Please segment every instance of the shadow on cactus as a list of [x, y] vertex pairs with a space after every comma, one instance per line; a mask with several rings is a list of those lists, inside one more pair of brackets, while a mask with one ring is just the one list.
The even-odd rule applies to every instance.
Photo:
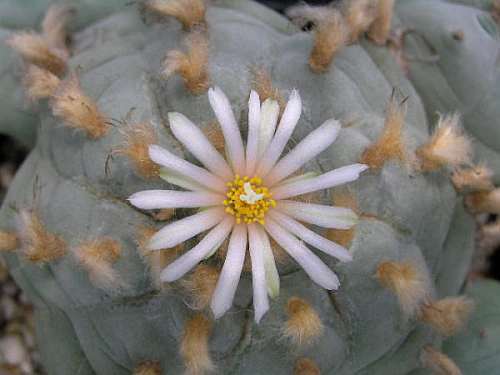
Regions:
[[[129, 5], [71, 35], [70, 46], [67, 28], [77, 15], [64, 6], [50, 7], [39, 31], [13, 31], [5, 41], [19, 56], [14, 62], [22, 71], [25, 96], [40, 124], [35, 147], [15, 178], [1, 209], [0, 247], [13, 275], [37, 306], [38, 337], [45, 365], [51, 374], [206, 374], [416, 374], [429, 369], [447, 374], [459, 373], [456, 344], [450, 357], [440, 349], [444, 340], [463, 330], [474, 304], [467, 296], [459, 296], [466, 281], [474, 249], [474, 220], [470, 213], [497, 212], [500, 201], [488, 161], [475, 158], [476, 142], [461, 127], [462, 106], [445, 107], [434, 125], [427, 87], [412, 83], [411, 46], [395, 42], [407, 8], [418, 7], [414, 0], [394, 1], [347, 0], [323, 7], [295, 6], [287, 12], [292, 22], [260, 5], [244, 0], [222, 0], [208, 6], [201, 0], [152, 0]], [[418, 40], [431, 41], [417, 30], [410, 33]], [[471, 12], [484, 12], [461, 5]]]

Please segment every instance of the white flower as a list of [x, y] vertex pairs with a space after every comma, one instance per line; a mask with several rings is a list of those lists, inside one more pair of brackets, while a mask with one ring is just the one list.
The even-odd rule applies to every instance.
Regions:
[[214, 254], [226, 238], [230, 236], [227, 255], [211, 303], [211, 308], [216, 318], [220, 317], [231, 307], [240, 277], [247, 247], [251, 258], [255, 319], [258, 323], [269, 307], [268, 296], [275, 297], [279, 294], [279, 277], [270, 243], [269, 235], [300, 265], [314, 282], [328, 290], [338, 289], [338, 277], [304, 244], [306, 243], [342, 261], [353, 259], [345, 248], [319, 235], [299, 222], [303, 222], [326, 228], [348, 229], [356, 223], [357, 215], [351, 209], [295, 201], [290, 198], [356, 180], [368, 166], [361, 164], [353, 164], [316, 176], [309, 174], [291, 177], [300, 167], [317, 156], [334, 142], [341, 126], [334, 118], [327, 121], [308, 135], [285, 156], [279, 159], [299, 119], [301, 112], [301, 100], [297, 91], [293, 90], [278, 125], [279, 106], [274, 100], [267, 100], [261, 104], [257, 92], [251, 91], [248, 113], [248, 139], [245, 147], [228, 99], [218, 87], [208, 91], [210, 104], [222, 129], [226, 144], [227, 162], [216, 150], [198, 127], [180, 113], [169, 113], [171, 130], [175, 136], [206, 168], [202, 168], [180, 158], [159, 146], [151, 145], [148, 152], [152, 160], [162, 166], [161, 176], [167, 181], [188, 191], [156, 190], [141, 191], [128, 198], [132, 204], [141, 209], [181, 208], [204, 208], [195, 214], [166, 225], [152, 237], [148, 245], [151, 250], [170, 248], [206, 230], [210, 230], [200, 242], [165, 268], [161, 274], [161, 281], [171, 282], [181, 278], [201, 261]]

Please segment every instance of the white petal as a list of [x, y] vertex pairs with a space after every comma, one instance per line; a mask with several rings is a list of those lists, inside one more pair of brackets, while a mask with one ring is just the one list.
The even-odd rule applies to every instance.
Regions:
[[311, 251], [300, 241], [295, 237], [281, 227], [271, 219], [267, 218], [266, 221], [265, 228], [278, 244], [283, 247], [286, 252], [300, 265], [313, 281], [324, 288], [330, 290], [337, 290], [340, 282], [334, 272], [327, 266]]
[[254, 173], [257, 161], [257, 157], [259, 142], [259, 133], [261, 112], [260, 105], [260, 100], [258, 94], [252, 90], [250, 96], [248, 107], [248, 135], [246, 149], [246, 175], [251, 177]]
[[172, 222], [153, 235], [148, 244], [148, 250], [157, 250], [171, 248], [188, 239], [214, 226], [223, 220], [226, 215], [223, 207], [214, 207], [200, 212], [191, 216]]
[[189, 271], [201, 261], [213, 248], [217, 243], [221, 243], [229, 234], [232, 228], [234, 221], [233, 217], [228, 216], [214, 228], [194, 247], [174, 261], [161, 272], [160, 279], [164, 282], [171, 282], [177, 280]]
[[138, 208], [146, 210], [147, 209], [178, 208], [183, 208], [204, 207], [217, 205], [221, 205], [224, 199], [224, 195], [206, 192], [190, 192], [166, 190], [147, 190], [145, 191], [137, 192], [128, 198], [131, 204]]
[[344, 229], [349, 229], [358, 222], [358, 216], [349, 208], [307, 203], [287, 200], [277, 201], [276, 209], [281, 212], [301, 221], [327, 228]]
[[156, 163], [183, 176], [185, 176], [202, 184], [212, 190], [223, 192], [227, 189], [226, 185], [222, 179], [214, 175], [206, 170], [178, 157], [165, 149], [157, 145], [151, 145], [149, 148], [149, 157]]
[[168, 169], [161, 166], [159, 174], [160, 178], [169, 183], [178, 186], [187, 190], [198, 191], [210, 191], [206, 187], [189, 178], [172, 171], [168, 170]]
[[318, 155], [331, 145], [335, 140], [341, 127], [340, 123], [333, 119], [327, 121], [322, 125], [313, 131], [305, 138], [291, 151], [277, 163], [271, 171], [265, 178], [266, 183], [268, 186], [272, 186], [299, 169], [303, 165]]
[[247, 227], [243, 223], [234, 227], [229, 243], [226, 258], [211, 300], [211, 308], [216, 319], [222, 316], [231, 308], [234, 297], [240, 278], [244, 262], [247, 245]]
[[293, 183], [295, 182], [313, 178], [318, 176], [318, 173], [313, 171], [311, 171], [300, 175], [294, 176], [291, 177], [281, 182], [280, 181], [279, 187], [283, 186], [287, 184]]
[[186, 117], [179, 113], [172, 112], [168, 114], [171, 129], [176, 138], [209, 170], [215, 174], [228, 181], [233, 179], [233, 174], [228, 164], [212, 144], [206, 137], [201, 130]]
[[347, 249], [327, 239], [311, 230], [290, 217], [275, 210], [271, 210], [266, 214], [273, 219], [281, 226], [302, 240], [327, 254], [336, 258], [342, 261], [352, 261], [352, 256]]
[[252, 271], [253, 299], [255, 321], [258, 323], [269, 308], [267, 285], [264, 258], [261, 247], [259, 246], [261, 242], [255, 224], [248, 225], [249, 243], [249, 247], [251, 259]]
[[219, 87], [209, 88], [208, 95], [210, 104], [214, 112], [221, 127], [226, 143], [226, 150], [235, 172], [243, 175], [245, 166], [244, 149], [240, 131], [233, 113], [229, 100]]
[[260, 176], [266, 175], [271, 169], [281, 155], [287, 143], [295, 128], [300, 117], [302, 104], [297, 90], [293, 90], [282, 116], [275, 135], [273, 139], [267, 148], [258, 165], [256, 174]]
[[260, 159], [266, 150], [273, 138], [277, 125], [280, 109], [278, 102], [274, 100], [270, 99], [266, 99], [262, 104], [259, 136], [258, 151], [258, 159]]
[[272, 189], [273, 197], [275, 199], [283, 199], [312, 192], [329, 188], [353, 181], [359, 178], [360, 173], [368, 169], [368, 166], [363, 164], [354, 164], [342, 167], [323, 174], [314, 178], [306, 179], [287, 184], [282, 186], [279, 185]]
[[261, 226], [256, 226], [261, 242], [261, 246], [264, 259], [264, 263], [266, 275], [267, 288], [269, 296], [273, 299], [279, 297], [280, 285], [280, 280], [279, 275], [273, 253], [268, 236], [265, 231]]

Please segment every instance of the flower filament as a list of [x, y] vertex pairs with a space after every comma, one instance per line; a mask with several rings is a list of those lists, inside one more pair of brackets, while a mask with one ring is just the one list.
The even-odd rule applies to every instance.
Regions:
[[234, 181], [227, 183], [228, 189], [226, 196], [228, 198], [223, 201], [225, 207], [225, 211], [235, 217], [238, 224], [242, 222], [249, 224], [256, 222], [263, 224], [265, 223], [264, 219], [266, 213], [270, 207], [274, 207], [277, 203], [271, 197], [272, 195], [266, 187], [262, 186], [262, 179], [258, 177], [249, 178], [247, 175], [242, 178], [236, 174]]

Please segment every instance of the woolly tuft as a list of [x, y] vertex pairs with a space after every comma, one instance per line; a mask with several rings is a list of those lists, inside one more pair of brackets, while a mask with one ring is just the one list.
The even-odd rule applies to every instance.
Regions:
[[284, 109], [286, 103], [281, 93], [273, 84], [269, 71], [262, 67], [253, 67], [251, 73], [252, 71], [252, 86], [259, 96], [261, 103], [268, 99], [275, 100], [279, 105], [281, 109]]
[[320, 375], [320, 370], [316, 364], [309, 358], [304, 357], [298, 359], [295, 364], [294, 369], [293, 375]]
[[470, 191], [489, 191], [495, 189], [492, 181], [493, 173], [487, 166], [483, 165], [478, 165], [470, 168], [460, 168], [454, 171], [451, 178], [453, 183], [455, 187], [459, 192]]
[[310, 304], [301, 298], [293, 297], [288, 300], [287, 309], [288, 318], [283, 331], [283, 336], [289, 339], [293, 345], [299, 347], [309, 345], [323, 333], [324, 327], [318, 314]]
[[197, 30], [191, 32], [186, 38], [184, 43], [186, 51], [172, 50], [168, 52], [163, 64], [163, 70], [162, 74], [168, 79], [174, 74], [179, 74], [183, 79], [188, 90], [192, 93], [196, 95], [204, 93], [208, 90], [210, 84], [209, 79], [208, 67], [209, 49], [209, 42], [205, 31], [201, 30]]
[[[360, 217], [360, 212], [357, 201], [354, 195], [350, 192], [344, 189], [337, 189], [332, 192], [332, 200], [334, 206], [344, 207], [352, 209]], [[331, 228], [326, 231], [326, 238], [341, 245], [342, 246], [348, 248], [354, 239], [356, 226], [354, 226], [349, 229], [335, 229]]]
[[47, 40], [42, 36], [32, 32], [27, 32], [23, 31], [14, 34], [6, 40], [6, 44], [18, 52], [25, 62], [36, 65], [43, 69], [45, 69], [58, 76], [62, 75], [66, 69], [66, 61], [62, 56], [51, 48]]
[[375, 19], [371, 25], [368, 31], [369, 38], [377, 44], [381, 45], [385, 45], [388, 39], [390, 31], [393, 14], [395, 0], [378, 0], [377, 9], [377, 15]]
[[473, 301], [465, 297], [448, 297], [440, 300], [427, 303], [424, 304], [420, 312], [420, 319], [424, 322], [428, 324], [441, 334], [445, 336], [449, 336], [453, 335], [463, 328], [471, 313], [474, 307]]
[[318, 20], [314, 33], [314, 44], [309, 59], [309, 65], [312, 71], [316, 73], [322, 73], [327, 71], [335, 56], [345, 45], [348, 37], [348, 28], [341, 13], [335, 10], [333, 10], [328, 13], [328, 17]]
[[75, 12], [71, 6], [59, 4], [54, 4], [49, 7], [42, 22], [42, 35], [51, 47], [57, 50], [66, 59], [68, 59], [70, 54], [67, 45], [69, 37], [67, 30], [67, 26]]
[[12, 232], [0, 231], [0, 252], [7, 252], [16, 250], [19, 246], [19, 243], [18, 238], [16, 234]]
[[404, 163], [407, 159], [406, 154], [406, 149], [403, 141], [402, 130], [404, 124], [406, 111], [405, 103], [401, 104], [393, 94], [387, 106], [384, 128], [378, 140], [367, 148], [363, 153], [361, 159], [361, 163], [367, 164], [370, 168], [377, 169], [381, 169], [387, 160], [397, 160]]
[[79, 80], [76, 74], [72, 74], [62, 82], [55, 94], [51, 102], [52, 111], [55, 116], [61, 118], [66, 125], [75, 129], [84, 131], [90, 138], [95, 139], [102, 137], [108, 132], [108, 126], [104, 116], [99, 110], [96, 103], [90, 98], [84, 94], [80, 86]]
[[500, 245], [500, 220], [498, 219], [494, 222], [485, 224], [480, 227], [479, 232], [479, 247], [487, 253], [496, 248]]
[[165, 285], [160, 278], [161, 271], [172, 262], [184, 251], [184, 244], [180, 244], [174, 248], [154, 251], [147, 250], [147, 245], [151, 238], [157, 231], [157, 229], [150, 227], [141, 227], [138, 231], [136, 239], [136, 244], [142, 259], [149, 269], [151, 280], [155, 290], [161, 290], [165, 289]]
[[19, 227], [18, 231], [21, 242], [21, 251], [28, 260], [38, 263], [46, 263], [57, 259], [65, 255], [67, 251], [67, 246], [64, 240], [57, 235], [47, 231], [41, 220], [35, 212], [22, 210], [19, 214]]
[[134, 370], [133, 375], [161, 375], [162, 373], [161, 367], [159, 362], [153, 361], [147, 361], [142, 363]]
[[324, 6], [311, 6], [306, 4], [302, 5], [297, 5], [287, 8], [285, 12], [286, 15], [294, 24], [303, 29], [307, 27], [310, 22], [316, 23], [325, 19], [331, 11], [335, 9], [328, 5]]
[[470, 165], [472, 157], [472, 146], [470, 140], [464, 135], [463, 131], [459, 126], [459, 114], [452, 114], [454, 115], [440, 116], [438, 124], [433, 134], [428, 142], [417, 149], [417, 155], [420, 159], [421, 163], [421, 169], [426, 172], [430, 171], [434, 171], [446, 166], [453, 168], [457, 168], [463, 165]]
[[421, 362], [424, 367], [430, 370], [436, 375], [462, 375], [461, 371], [453, 361], [447, 356], [429, 345], [427, 345], [422, 349], [420, 357]]
[[189, 306], [194, 310], [201, 310], [205, 308], [209, 305], [219, 277], [219, 272], [215, 267], [203, 264], [199, 264], [189, 276], [181, 280], [180, 284], [183, 289], [189, 296]]
[[156, 178], [159, 174], [159, 166], [150, 159], [149, 154], [149, 145], [158, 143], [157, 137], [153, 128], [150, 123], [144, 122], [145, 123], [133, 124], [127, 124], [123, 132], [123, 143], [114, 151], [118, 154], [123, 155], [129, 159], [133, 166], [136, 173], [145, 178]]
[[411, 316], [415, 314], [423, 303], [427, 300], [430, 294], [430, 283], [429, 278], [424, 271], [418, 268], [414, 264], [407, 262], [402, 262], [386, 261], [379, 264], [375, 275], [381, 284], [393, 292], [397, 297], [402, 310], [406, 315]]
[[29, 65], [23, 78], [23, 85], [26, 90], [26, 94], [29, 100], [34, 101], [49, 98], [55, 93], [60, 83], [60, 79], [58, 77], [47, 70], [38, 67], [34, 65]]
[[206, 23], [205, 19], [206, 7], [204, 0], [149, 0], [146, 4], [147, 8], [161, 15], [176, 18], [182, 25], [184, 29], [191, 29], [197, 26], [204, 26]]
[[225, 141], [223, 133], [220, 126], [217, 121], [214, 120], [203, 128], [202, 130], [204, 134], [209, 140], [216, 149], [218, 151], [222, 154], [225, 154]]
[[345, 2], [342, 11], [349, 30], [348, 43], [351, 44], [356, 42], [371, 26], [377, 16], [378, 10], [378, 4], [372, 0], [350, 0]]
[[89, 274], [89, 278], [94, 285], [105, 290], [115, 290], [127, 287], [117, 271], [111, 265], [117, 261], [121, 254], [121, 246], [117, 241], [109, 238], [98, 238], [83, 243], [73, 250], [73, 253], [78, 262]]
[[469, 211], [475, 214], [480, 213], [487, 213], [500, 214], [500, 188], [497, 188], [488, 192], [479, 192], [468, 194], [465, 199], [466, 206], [468, 207]]
[[184, 361], [186, 368], [185, 375], [200, 375], [215, 371], [215, 366], [210, 356], [208, 345], [209, 336], [210, 336], [212, 328], [212, 322], [201, 314], [198, 314], [187, 321], [185, 325], [180, 347], [180, 354]]

